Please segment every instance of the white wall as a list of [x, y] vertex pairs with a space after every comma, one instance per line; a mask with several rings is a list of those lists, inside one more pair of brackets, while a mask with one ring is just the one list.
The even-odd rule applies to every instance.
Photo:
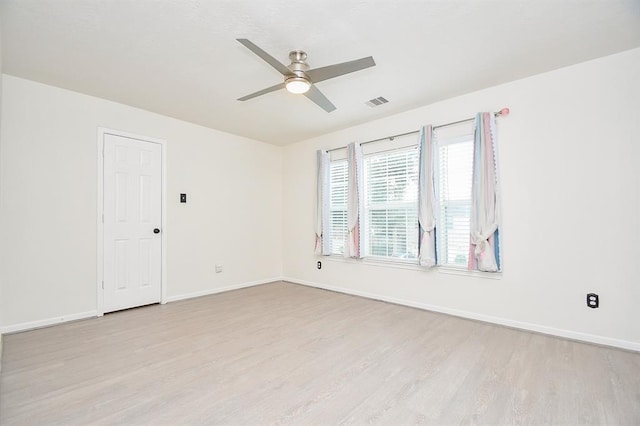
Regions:
[[[167, 227], [168, 249], [167, 293], [169, 300], [248, 283], [276, 279], [281, 275], [282, 207], [281, 148], [224, 133], [104, 100], [5, 75], [3, 79], [0, 180], [2, 184], [0, 202], [0, 279], [2, 291], [0, 324], [5, 330], [92, 314], [96, 309], [97, 130], [99, 126], [167, 140]], [[178, 203], [179, 192], [188, 193], [188, 204]], [[223, 263], [223, 273], [215, 274], [214, 263]]]
[[[516, 326], [640, 350], [640, 264], [637, 260], [640, 236], [640, 48], [466, 95], [285, 147], [283, 156], [284, 172], [284, 275], [294, 281]], [[498, 120], [503, 200], [503, 246], [504, 274], [501, 280], [446, 274], [441, 272], [395, 269], [359, 263], [326, 260], [318, 271], [313, 251], [315, 174], [315, 149], [343, 146], [354, 140], [367, 140], [417, 129], [421, 124], [439, 124], [474, 116], [477, 111], [494, 111], [510, 107], [512, 114]], [[585, 298], [588, 291], [600, 294], [601, 308], [586, 308]]]

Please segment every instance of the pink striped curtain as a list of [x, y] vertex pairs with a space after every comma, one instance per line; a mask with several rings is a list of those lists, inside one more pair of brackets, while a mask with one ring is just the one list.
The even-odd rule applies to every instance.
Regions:
[[471, 214], [470, 230], [469, 269], [490, 272], [496, 272], [500, 270], [499, 242], [499, 205], [500, 201], [497, 168], [497, 160], [495, 140], [495, 118], [492, 113], [484, 112], [477, 114], [474, 141], [474, 147]]
[[419, 232], [418, 257], [420, 266], [431, 267], [435, 266], [437, 262], [435, 234], [436, 230], [436, 202], [434, 172], [435, 162], [434, 147], [432, 137], [433, 133], [431, 125], [422, 127], [420, 132], [419, 141], [420, 145], [419, 164], [419, 197], [418, 210]]
[[361, 258], [361, 236], [362, 210], [364, 206], [363, 181], [363, 159], [360, 144], [354, 143], [350, 143], [347, 148], [348, 150], [348, 192], [347, 215], [347, 242], [344, 257]]

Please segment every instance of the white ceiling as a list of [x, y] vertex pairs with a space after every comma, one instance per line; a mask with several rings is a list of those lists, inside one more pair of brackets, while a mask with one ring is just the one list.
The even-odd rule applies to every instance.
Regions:
[[[465, 93], [640, 46], [640, 1], [636, 0], [297, 0], [0, 0], [3, 72], [8, 74], [112, 100], [220, 130], [279, 145], [284, 145]], [[234, 39], [247, 37], [286, 65], [290, 49], [306, 50], [311, 69], [372, 55], [378, 66], [316, 84], [336, 106], [337, 110], [328, 114], [303, 96], [278, 91], [242, 103], [235, 99], [282, 81], [280, 74]], [[391, 102], [373, 109], [365, 105], [365, 101], [382, 95]]]

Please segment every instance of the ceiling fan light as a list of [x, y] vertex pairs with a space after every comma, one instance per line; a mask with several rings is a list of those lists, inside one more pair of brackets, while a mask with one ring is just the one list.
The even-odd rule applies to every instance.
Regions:
[[307, 79], [300, 77], [290, 77], [285, 82], [285, 86], [287, 91], [294, 94], [301, 94], [305, 93], [310, 89], [311, 83]]

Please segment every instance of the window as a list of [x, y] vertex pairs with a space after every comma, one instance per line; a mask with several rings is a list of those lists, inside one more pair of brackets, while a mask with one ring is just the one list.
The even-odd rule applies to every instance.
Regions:
[[470, 239], [470, 223], [473, 153], [473, 135], [448, 141], [437, 141], [437, 149], [438, 163], [436, 169], [438, 212], [436, 232], [436, 242], [438, 265], [444, 266], [467, 267]]
[[330, 218], [331, 254], [341, 255], [344, 254], [347, 234], [347, 212], [348, 164], [346, 160], [340, 160], [332, 161], [330, 165]]
[[[419, 146], [412, 146], [369, 154], [364, 157], [364, 207], [361, 228], [363, 257], [416, 263], [418, 255], [419, 228], [418, 221], [418, 188]], [[436, 199], [436, 245], [438, 266], [467, 268], [469, 252], [472, 174], [473, 162], [473, 133], [457, 131], [455, 135], [443, 133], [435, 139], [436, 159], [435, 169]], [[346, 158], [332, 161], [330, 167], [330, 209], [331, 255], [344, 255], [347, 236], [348, 166]]]
[[418, 246], [417, 194], [418, 186], [418, 151], [416, 147], [401, 149], [367, 156], [364, 161], [365, 203], [364, 251], [366, 256], [397, 259], [416, 259]]

